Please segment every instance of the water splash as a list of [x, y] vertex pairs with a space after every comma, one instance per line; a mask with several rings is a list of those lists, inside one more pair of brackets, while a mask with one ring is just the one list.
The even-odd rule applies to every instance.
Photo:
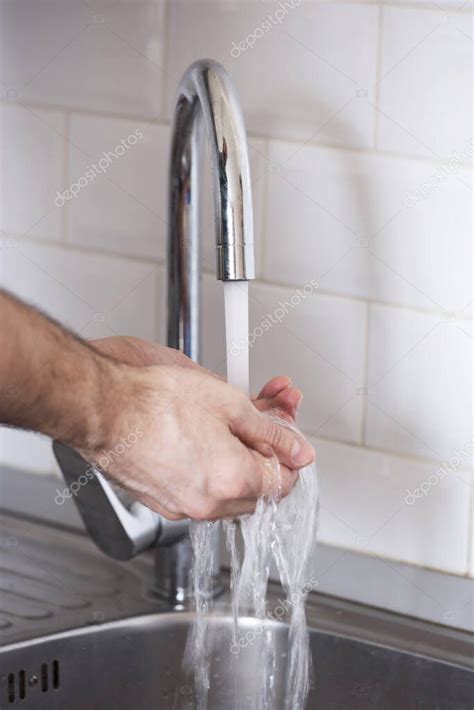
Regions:
[[[318, 584], [310, 577], [314, 569], [319, 498], [318, 481], [314, 465], [301, 469], [297, 483], [289, 496], [280, 501], [280, 471], [278, 459], [267, 459], [270, 494], [259, 499], [254, 514], [242, 516], [237, 521], [225, 520], [223, 524], [230, 561], [230, 570], [233, 628], [231, 648], [239, 654], [243, 641], [239, 634], [239, 615], [244, 610], [257, 618], [263, 632], [254, 638], [263, 677], [252, 706], [256, 710], [272, 710], [276, 707], [275, 688], [276, 661], [274, 644], [266, 598], [272, 563], [276, 566], [286, 596], [285, 609], [289, 610], [290, 620], [283, 706], [285, 710], [303, 710], [310, 685], [311, 660], [304, 605], [308, 594]], [[212, 523], [192, 521], [190, 527], [194, 559], [193, 579], [196, 610], [196, 619], [187, 642], [184, 665], [194, 673], [197, 710], [206, 710], [210, 686], [209, 671], [212, 653], [211, 626], [208, 621], [209, 593], [208, 586], [213, 567], [211, 538], [214, 530]], [[248, 284], [244, 282], [224, 283], [226, 318], [227, 364], [228, 381], [249, 393], [248, 324]], [[237, 535], [239, 527], [243, 543], [242, 559], [238, 552]], [[280, 424], [295, 429], [285, 420], [279, 419], [277, 413], [270, 413]]]
[[[305, 613], [305, 604], [308, 593], [318, 585], [311, 575], [315, 568], [316, 537], [319, 517], [318, 512], [319, 491], [315, 465], [308, 466], [299, 472], [299, 479], [289, 496], [279, 501], [279, 463], [275, 457], [271, 463], [274, 479], [273, 494], [259, 500], [254, 514], [239, 517], [243, 542], [243, 559], [233, 595], [234, 614], [239, 615], [240, 610], [251, 611], [263, 624], [264, 632], [259, 638], [259, 654], [262, 659], [264, 671], [262, 685], [257, 706], [259, 710], [269, 710], [275, 707], [274, 689], [275, 673], [275, 649], [270, 626], [264, 622], [271, 618], [266, 609], [266, 594], [272, 560], [275, 564], [287, 599], [283, 607], [291, 614], [288, 641], [284, 707], [288, 710], [302, 710], [309, 690], [311, 678], [310, 674], [311, 660]], [[271, 417], [282, 425], [296, 429], [272, 412]], [[238, 629], [235, 633], [237, 647], [239, 647]]]
[[207, 710], [207, 698], [210, 686], [209, 675], [211, 652], [211, 639], [207, 614], [212, 593], [211, 582], [214, 562], [212, 541], [215, 523], [207, 522], [190, 521], [189, 528], [194, 560], [192, 573], [196, 613], [196, 619], [192, 626], [188, 637], [183, 661], [183, 665], [186, 670], [193, 673], [196, 697], [197, 710]]

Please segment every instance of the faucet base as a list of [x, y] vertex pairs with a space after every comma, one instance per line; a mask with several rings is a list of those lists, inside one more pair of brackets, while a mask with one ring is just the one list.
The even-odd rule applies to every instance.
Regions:
[[[154, 583], [150, 593], [175, 607], [185, 605], [194, 598], [192, 579], [193, 555], [190, 538], [185, 538], [175, 543], [157, 547], [155, 555], [155, 566]], [[217, 565], [216, 573], [209, 578], [209, 585], [206, 599], [212, 599], [217, 597], [225, 591], [225, 587], [222, 583]]]

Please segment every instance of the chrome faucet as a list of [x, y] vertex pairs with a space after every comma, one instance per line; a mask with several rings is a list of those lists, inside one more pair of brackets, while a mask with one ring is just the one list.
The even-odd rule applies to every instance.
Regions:
[[[182, 77], [177, 93], [172, 140], [169, 181], [168, 268], [168, 314], [167, 337], [168, 345], [181, 350], [196, 362], [201, 360], [201, 290], [200, 195], [203, 134], [207, 134], [211, 156], [215, 210], [217, 277], [221, 281], [249, 280], [255, 277], [251, 186], [245, 128], [238, 99], [227, 73], [222, 66], [211, 60], [200, 60], [191, 65]], [[192, 554], [188, 530], [188, 521], [169, 521], [114, 489], [99, 471], [90, 465], [74, 450], [54, 441], [53, 450], [68, 486], [75, 492], [74, 498], [87, 530], [100, 549], [110, 556], [121, 560], [129, 559], [152, 546], [156, 546], [156, 559], [153, 591], [175, 605], [183, 603], [191, 592], [189, 578], [192, 562]], [[219, 593], [219, 541], [216, 534], [214, 544], [213, 594]]]

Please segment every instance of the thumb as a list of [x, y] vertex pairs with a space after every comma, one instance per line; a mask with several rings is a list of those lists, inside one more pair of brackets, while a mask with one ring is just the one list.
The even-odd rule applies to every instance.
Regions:
[[297, 432], [284, 426], [267, 414], [257, 411], [251, 404], [244, 414], [231, 423], [232, 432], [246, 445], [267, 457], [274, 453], [282, 464], [291, 469], [298, 469], [310, 464], [315, 458], [314, 448]]

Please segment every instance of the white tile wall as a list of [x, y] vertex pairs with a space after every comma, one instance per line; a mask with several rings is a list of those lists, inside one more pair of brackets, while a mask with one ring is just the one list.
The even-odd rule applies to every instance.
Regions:
[[302, 141], [313, 140], [363, 146], [371, 145], [373, 140], [374, 110], [368, 101], [375, 78], [375, 61], [377, 42], [377, 8], [371, 5], [310, 2], [304, 1], [287, 14], [280, 24], [273, 24], [254, 45], [239, 53], [238, 44], [254, 41], [248, 35], [260, 34], [259, 28], [279, 6], [279, 2], [232, 2], [219, 0], [200, 2], [178, 0], [171, 4], [166, 111], [170, 110], [179, 77], [189, 64], [198, 58], [211, 57], [224, 64], [232, 75], [240, 94], [248, 129], [264, 135], [281, 136]]
[[63, 166], [65, 123], [63, 114], [7, 104], [0, 106], [0, 142], [1, 146], [0, 185], [1, 202], [0, 211], [0, 229], [5, 233], [57, 239], [61, 237], [62, 222], [60, 210], [55, 206], [56, 191], [62, 191], [64, 182]]
[[[166, 224], [166, 186], [172, 98], [180, 74], [191, 61], [209, 55], [228, 67], [240, 95], [248, 129], [255, 212], [258, 282], [251, 286], [251, 330], [279, 317], [283, 303], [314, 278], [319, 287], [263, 333], [251, 349], [252, 388], [256, 391], [265, 379], [286, 371], [306, 393], [299, 423], [316, 441], [322, 486], [322, 539], [329, 543], [456, 574], [474, 574], [472, 535], [472, 478], [467, 459], [411, 507], [404, 502], [405, 494], [430, 478], [438, 462], [463, 449], [472, 434], [472, 162], [467, 150], [471, 136], [472, 4], [455, 0], [348, 3], [304, 0], [274, 25], [268, 18], [281, 6], [276, 2], [221, 0], [94, 0], [94, 4], [73, 0], [2, 2], [1, 227], [0, 282], [89, 338], [121, 332], [165, 341], [164, 267]], [[225, 373], [222, 286], [207, 274], [204, 287], [204, 364]], [[1, 460], [13, 466], [47, 472], [55, 469], [47, 439], [4, 429], [0, 437]], [[70, 187], [90, 165], [139, 128], [144, 136], [61, 208], [55, 206], [56, 191]], [[203, 221], [204, 267], [210, 274], [214, 268], [213, 215], [208, 186]], [[237, 51], [254, 36], [255, 47]], [[259, 32], [265, 20], [270, 31]]]
[[156, 315], [159, 283], [162, 279], [161, 267], [142, 263], [133, 260], [87, 253], [69, 249], [16, 240], [11, 245], [0, 252], [0, 265], [1, 285], [28, 301], [38, 306], [85, 337], [101, 337], [126, 332], [139, 337], [153, 339], [156, 334]]
[[435, 459], [448, 459], [454, 449], [462, 449], [472, 437], [472, 324], [468, 321], [461, 321], [405, 310], [372, 306], [370, 312], [368, 365], [368, 399], [366, 443], [377, 447]]
[[[168, 127], [149, 124], [138, 121], [128, 121], [79, 115], [71, 117], [68, 150], [68, 185], [77, 184], [79, 179], [84, 177], [91, 164], [103, 165], [105, 170], [87, 184], [67, 205], [69, 212], [69, 241], [87, 247], [96, 247], [116, 252], [162, 259], [166, 250], [167, 212], [167, 177], [170, 131]], [[107, 159], [114, 161], [107, 167]]]
[[132, 3], [100, 0], [92, 5], [78, 0], [40, 0], [2, 3], [2, 38], [4, 42], [2, 76], [5, 91], [16, 91], [20, 99], [32, 100], [88, 110], [116, 112], [140, 116], [154, 117], [159, 113], [161, 106], [163, 67], [163, 0], [138, 0]]
[[469, 184], [471, 172], [464, 166], [450, 174], [446, 165], [436, 166], [431, 163], [307, 146], [303, 147], [272, 141], [270, 146], [269, 187], [267, 200], [266, 245], [264, 275], [267, 280], [296, 284], [317, 278], [323, 290], [431, 310], [461, 311], [472, 298], [472, 191]]
[[[424, 463], [328, 441], [316, 440], [321, 488], [321, 540], [329, 544], [352, 549], [432, 568], [443, 569], [455, 574], [467, 574], [470, 503], [470, 487], [456, 470], [446, 475], [438, 475], [439, 482], [429, 486], [429, 480], [435, 481], [437, 465]], [[418, 499], [413, 496], [424, 482], [423, 493]]]
[[471, 71], [473, 51], [472, 16], [468, 13], [446, 14], [435, 10], [392, 7], [384, 7], [381, 49], [381, 60], [379, 86], [380, 95], [378, 117], [378, 147], [393, 151], [420, 155], [430, 158], [438, 156], [451, 156], [453, 151], [463, 151], [472, 139], [472, 75]]

